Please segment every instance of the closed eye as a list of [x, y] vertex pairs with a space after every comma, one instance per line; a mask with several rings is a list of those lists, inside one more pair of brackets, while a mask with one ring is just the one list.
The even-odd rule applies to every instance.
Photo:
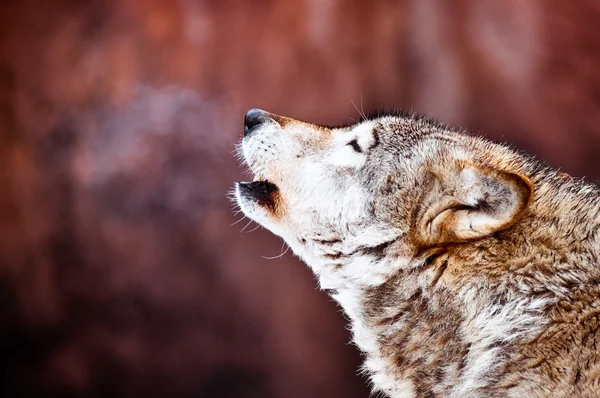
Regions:
[[351, 146], [356, 152], [361, 153], [363, 152], [361, 147], [359, 145], [356, 139], [350, 141], [347, 145]]

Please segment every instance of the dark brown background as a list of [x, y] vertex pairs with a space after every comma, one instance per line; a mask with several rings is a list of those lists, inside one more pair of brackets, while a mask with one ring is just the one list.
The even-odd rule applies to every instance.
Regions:
[[576, 175], [600, 180], [600, 8], [597, 1], [523, 0], [502, 1], [464, 0], [344, 1], [338, 0], [0, 1], [0, 395], [4, 397], [62, 396], [227, 397], [368, 397], [367, 382], [356, 374], [360, 356], [350, 344], [342, 313], [317, 287], [308, 269], [289, 253], [274, 261], [261, 258], [280, 254], [281, 241], [264, 230], [239, 233], [246, 221], [237, 224], [226, 195], [234, 180], [247, 178], [232, 154], [246, 109], [256, 107], [319, 123], [345, 123], [359, 116], [352, 102], [365, 111], [399, 107], [430, 114], [476, 133], [511, 142]]

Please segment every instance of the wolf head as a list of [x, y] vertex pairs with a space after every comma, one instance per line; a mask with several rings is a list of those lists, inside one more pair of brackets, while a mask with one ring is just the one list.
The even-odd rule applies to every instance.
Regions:
[[338, 288], [341, 283], [378, 284], [399, 267], [411, 267], [414, 262], [425, 261], [425, 253], [438, 250], [446, 245], [477, 241], [509, 228], [520, 220], [527, 209], [533, 194], [532, 184], [526, 175], [521, 157], [508, 148], [450, 130], [433, 121], [410, 115], [391, 115], [368, 118], [350, 126], [328, 127], [315, 125], [253, 109], [246, 114], [241, 154], [254, 176], [254, 182], [239, 182], [235, 189], [237, 202], [245, 215], [283, 238], [293, 251], [312, 267], [324, 288]]

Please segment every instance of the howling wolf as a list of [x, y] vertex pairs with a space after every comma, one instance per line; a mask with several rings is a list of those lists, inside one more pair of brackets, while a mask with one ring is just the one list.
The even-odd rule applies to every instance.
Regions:
[[289, 246], [316, 274], [321, 288], [326, 289], [350, 317], [354, 343], [365, 353], [364, 369], [376, 390], [393, 397], [600, 397], [600, 190], [594, 185], [572, 178], [508, 147], [458, 132], [430, 119], [404, 114], [369, 117], [351, 126], [329, 127], [315, 125], [253, 109], [246, 114], [241, 154], [256, 180], [235, 184], [236, 201], [244, 214], [284, 239]]

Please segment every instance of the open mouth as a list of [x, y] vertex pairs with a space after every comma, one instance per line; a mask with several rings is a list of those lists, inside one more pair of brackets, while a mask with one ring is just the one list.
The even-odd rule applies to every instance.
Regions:
[[278, 187], [274, 184], [268, 181], [257, 180], [253, 182], [242, 182], [238, 183], [240, 195], [257, 203], [259, 206], [267, 208], [274, 211], [276, 207], [276, 197], [279, 191]]

